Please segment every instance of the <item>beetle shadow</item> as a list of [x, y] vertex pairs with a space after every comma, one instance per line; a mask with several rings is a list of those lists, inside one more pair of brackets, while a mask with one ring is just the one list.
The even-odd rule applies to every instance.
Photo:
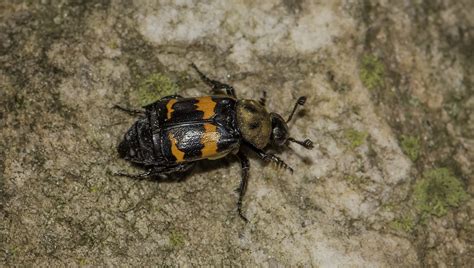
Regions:
[[197, 162], [195, 167], [193, 171], [189, 173], [200, 175], [204, 174], [217, 169], [225, 169], [230, 167], [233, 163], [237, 162], [237, 158], [230, 155], [229, 156], [222, 158], [218, 160], [202, 160]]
[[[151, 181], [159, 183], [178, 183], [186, 181], [191, 175], [198, 175], [207, 173], [210, 171], [222, 168], [226, 168], [230, 167], [233, 163], [237, 161], [237, 158], [229, 156], [218, 160], [202, 160], [195, 162], [195, 165], [188, 170], [182, 172], [178, 172], [167, 174], [150, 176], [142, 178], [128, 177], [135, 180], [144, 181]], [[131, 165], [142, 171], [146, 171], [148, 169], [142, 165], [133, 164]]]

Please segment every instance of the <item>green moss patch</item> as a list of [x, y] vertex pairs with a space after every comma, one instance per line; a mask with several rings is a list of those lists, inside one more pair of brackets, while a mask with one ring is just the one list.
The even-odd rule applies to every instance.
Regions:
[[153, 102], [165, 96], [176, 94], [178, 88], [176, 84], [168, 77], [160, 73], [154, 73], [145, 78], [139, 85], [138, 94], [139, 101], [141, 106], [144, 106]]
[[385, 68], [383, 64], [380, 59], [373, 55], [365, 55], [362, 59], [359, 74], [361, 80], [364, 86], [370, 90], [374, 90], [382, 87], [384, 84]]
[[409, 216], [401, 216], [403, 217], [394, 220], [389, 224], [391, 228], [392, 228], [399, 231], [410, 232], [414, 230], [415, 224], [413, 217]]
[[414, 190], [414, 194], [416, 205], [416, 207], [424, 213], [440, 217], [445, 215], [450, 207], [458, 207], [468, 196], [463, 187], [462, 182], [451, 173], [451, 171], [446, 168], [437, 168], [426, 172], [423, 174], [423, 178], [416, 183]]
[[347, 175], [343, 178], [346, 180], [350, 183], [357, 184], [362, 183], [364, 181], [364, 177], [359, 176], [355, 175]]
[[183, 245], [184, 247], [185, 240], [183, 235], [179, 232], [175, 230], [170, 233], [169, 238], [170, 243], [173, 248], [181, 248]]
[[353, 149], [354, 149], [362, 145], [365, 141], [368, 135], [366, 132], [356, 131], [358, 130], [352, 129], [347, 129], [349, 130], [345, 130], [344, 134], [345, 138], [348, 142], [350, 148]]
[[420, 142], [418, 137], [412, 136], [408, 136], [402, 135], [401, 139], [400, 140], [400, 145], [403, 152], [414, 162], [417, 160], [420, 154], [421, 147]]

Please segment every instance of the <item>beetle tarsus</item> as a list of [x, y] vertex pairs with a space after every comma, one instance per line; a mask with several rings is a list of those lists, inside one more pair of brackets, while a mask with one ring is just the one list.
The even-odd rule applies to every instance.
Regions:
[[242, 212], [241, 207], [238, 207], [238, 213], [240, 218], [246, 223], [250, 222], [249, 221], [246, 217]]
[[257, 153], [261, 159], [267, 162], [273, 163], [277, 165], [277, 167], [285, 169], [291, 172], [292, 173], [294, 172], [293, 168], [292, 168], [281, 159], [277, 156], [273, 154], [269, 154], [264, 151], [261, 149], [257, 148], [253, 145], [245, 141], [245, 145]]
[[275, 155], [271, 154], [265, 154], [262, 159], [267, 162], [275, 163], [278, 168], [286, 169], [292, 173], [294, 172], [293, 168], [292, 168], [281, 159]]

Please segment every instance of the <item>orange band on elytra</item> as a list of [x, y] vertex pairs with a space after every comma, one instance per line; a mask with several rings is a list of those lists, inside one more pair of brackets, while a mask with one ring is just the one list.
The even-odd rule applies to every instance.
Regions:
[[219, 141], [220, 135], [217, 131], [217, 127], [216, 126], [212, 124], [207, 123], [205, 124], [204, 125], [205, 131], [202, 136], [201, 139], [201, 144], [205, 146], [203, 147], [205, 148], [201, 149], [202, 157], [206, 158], [218, 155], [217, 148], [218, 150], [217, 142]]
[[215, 115], [215, 108], [217, 103], [215, 101], [214, 102], [210, 96], [205, 96], [207, 97], [203, 97], [197, 98], [198, 101], [196, 105], [198, 111], [202, 111], [204, 114], [202, 119], [208, 119]]
[[170, 99], [166, 105], [167, 111], [167, 119], [171, 119], [171, 116], [174, 110], [173, 111], [173, 106], [176, 102], [176, 99]]
[[184, 157], [185, 153], [180, 150], [179, 149], [177, 146], [177, 141], [175, 137], [174, 137], [172, 133], [169, 133], [169, 137], [171, 145], [171, 152], [176, 159], [176, 162], [179, 162], [184, 161]]

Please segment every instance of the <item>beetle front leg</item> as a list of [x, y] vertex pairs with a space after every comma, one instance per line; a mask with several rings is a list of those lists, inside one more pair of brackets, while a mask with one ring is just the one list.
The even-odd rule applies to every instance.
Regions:
[[265, 153], [262, 155], [259, 156], [264, 160], [264, 161], [274, 163], [278, 166], [276, 167], [282, 168], [288, 170], [292, 173], [294, 172], [293, 168], [292, 168], [281, 159], [277, 156], [273, 154], [269, 154]]
[[201, 80], [206, 84], [211, 87], [212, 92], [215, 93], [220, 93], [221, 89], [225, 91], [227, 95], [229, 95], [233, 97], [236, 97], [234, 88], [231, 86], [227, 84], [220, 82], [216, 80], [213, 80], [209, 78], [200, 71], [194, 63], [191, 63], [191, 67], [197, 72]]
[[281, 159], [277, 156], [273, 154], [269, 154], [262, 150], [257, 148], [251, 144], [249, 143], [245, 143], [246, 145], [258, 154], [260, 158], [266, 162], [268, 162], [275, 163], [279, 168], [283, 168], [290, 171], [292, 173], [294, 172], [293, 168], [292, 168]]
[[242, 206], [243, 198], [246, 192], [248, 182], [249, 174], [249, 168], [250, 166], [248, 158], [240, 151], [236, 154], [241, 163], [241, 170], [242, 174], [241, 181], [238, 188], [236, 189], [239, 195], [238, 201], [237, 204], [237, 210], [240, 217], [246, 222], [248, 222], [248, 220], [244, 215], [242, 212]]

